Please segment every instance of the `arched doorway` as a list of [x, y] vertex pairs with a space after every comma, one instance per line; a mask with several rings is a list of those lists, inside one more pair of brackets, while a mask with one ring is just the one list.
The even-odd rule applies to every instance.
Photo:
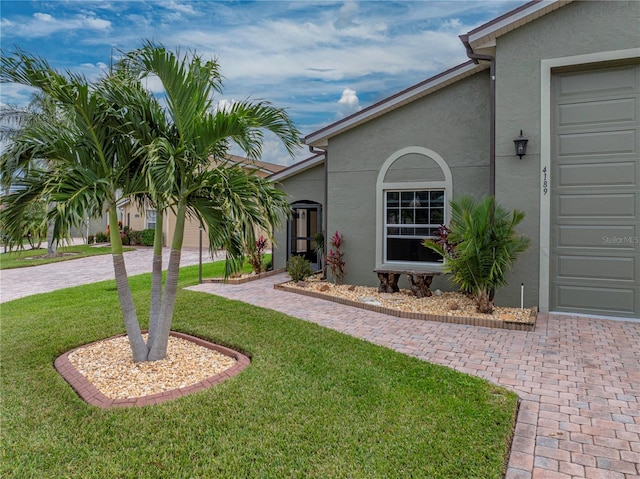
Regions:
[[322, 205], [318, 203], [310, 201], [300, 201], [291, 205], [292, 213], [291, 217], [288, 222], [287, 235], [287, 260], [292, 256], [303, 256], [306, 260], [310, 261], [313, 269], [318, 270], [321, 266], [321, 259], [315, 250], [315, 245], [314, 236], [322, 231]]

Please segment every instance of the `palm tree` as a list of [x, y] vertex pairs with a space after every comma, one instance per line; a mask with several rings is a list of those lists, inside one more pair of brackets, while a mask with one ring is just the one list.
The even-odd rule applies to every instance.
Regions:
[[[152, 192], [151, 199], [161, 211], [170, 208], [177, 214], [164, 291], [158, 288], [161, 272], [154, 268], [155, 289], [149, 327], [148, 360], [165, 358], [175, 301], [186, 217], [196, 217], [207, 229], [211, 249], [225, 249], [227, 253], [227, 274], [240, 268], [247, 246], [255, 242], [254, 232], [256, 226], [266, 231], [272, 231], [282, 215], [288, 213], [288, 205], [282, 193], [268, 182], [243, 170], [240, 166], [230, 166], [225, 159], [232, 142], [239, 146], [250, 159], [258, 159], [261, 154], [264, 130], [275, 133], [291, 155], [299, 142], [299, 133], [283, 110], [263, 101], [241, 101], [226, 109], [214, 109], [214, 94], [222, 90], [220, 69], [217, 61], [205, 60], [196, 54], [185, 56], [167, 50], [161, 45], [146, 42], [141, 49], [125, 55], [120, 67], [138, 74], [141, 79], [154, 74], [163, 85], [166, 98], [167, 131], [150, 142], [139, 141], [147, 156], [145, 164], [148, 183]], [[161, 225], [156, 223], [154, 264], [161, 264]]]
[[[47, 61], [18, 50], [14, 55], [2, 56], [0, 66], [0, 81], [18, 83], [36, 88], [64, 114], [65, 122], [33, 122], [20, 130], [0, 165], [4, 173], [9, 165], [23, 168], [24, 174], [17, 181], [19, 190], [3, 199], [4, 207], [2, 214], [4, 223], [13, 227], [19, 224], [28, 205], [45, 197], [56, 203], [49, 213], [49, 217], [54, 223], [54, 237], [59, 239], [65, 229], [83, 224], [85, 212], [96, 217], [106, 210], [109, 216], [113, 262], [119, 300], [135, 361], [146, 360], [146, 347], [141, 334], [127, 278], [118, 226], [116, 204], [122, 191], [128, 194], [138, 190], [140, 169], [131, 139], [122, 133], [126, 120], [126, 110], [105, 100], [101, 88], [134, 88], [135, 84], [117, 76], [107, 77], [96, 85], [91, 85], [83, 76], [71, 74], [63, 75], [50, 67]], [[28, 167], [34, 158], [47, 158], [46, 169], [40, 166]]]
[[[53, 122], [62, 121], [53, 104], [44, 95], [34, 94], [30, 103], [25, 107], [20, 107], [13, 105], [0, 105], [0, 141], [10, 144], [23, 128], [28, 128], [38, 122]], [[38, 248], [43, 237], [47, 238], [47, 252], [45, 257], [56, 257], [58, 243], [53, 234], [53, 222], [47, 222], [44, 217], [44, 224], [40, 224], [33, 219], [38, 220], [43, 215], [39, 214], [35, 216], [30, 215], [32, 221], [26, 221], [23, 229], [29, 231], [29, 238], [30, 244], [37, 234]], [[2, 179], [3, 187], [10, 190], [15, 184], [16, 177], [23, 174], [23, 169], [31, 166], [19, 161], [11, 162], [11, 155], [4, 158], [10, 161], [2, 166]], [[31, 212], [40, 212], [47, 209], [46, 200], [43, 197], [42, 204], [30, 206]], [[21, 246], [23, 231], [13, 231], [19, 236], [9, 239], [9, 241]], [[46, 159], [31, 160], [43, 167], [46, 166]]]
[[493, 309], [493, 294], [496, 289], [507, 284], [506, 276], [520, 253], [528, 249], [530, 239], [516, 234], [515, 227], [524, 219], [524, 213], [515, 209], [511, 214], [495, 203], [495, 197], [486, 197], [478, 204], [470, 197], [465, 196], [456, 201], [451, 201], [452, 217], [447, 231], [446, 244], [442, 241], [424, 240], [423, 245], [440, 254], [445, 260], [444, 267], [445, 271], [451, 273], [453, 282], [463, 290], [473, 294], [477, 304], [478, 311], [482, 313], [491, 313]]
[[[114, 269], [119, 299], [134, 361], [156, 360], [165, 358], [175, 302], [185, 220], [195, 216], [207, 229], [211, 249], [225, 248], [228, 256], [227, 275], [240, 267], [247, 244], [255, 242], [254, 227], [272, 231], [288, 208], [284, 195], [269, 182], [223, 161], [233, 141], [251, 158], [260, 158], [264, 129], [275, 133], [291, 154], [298, 143], [299, 133], [284, 111], [264, 102], [240, 101], [228, 109], [215, 111], [212, 95], [222, 88], [218, 63], [194, 55], [182, 57], [148, 41], [141, 49], [127, 54], [108, 76], [93, 86], [77, 74], [60, 75], [44, 61], [21, 52], [2, 58], [0, 80], [22, 83], [39, 89], [67, 112], [71, 120], [68, 126], [39, 125], [21, 132], [12, 153], [16, 158], [48, 157], [53, 167], [49, 174], [33, 169], [23, 179], [24, 190], [7, 198], [3, 218], [14, 225], [25, 211], [23, 205], [46, 193], [57, 202], [56, 209], [49, 212], [58, 233], [67, 225], [75, 224], [82, 218], [81, 211], [108, 211]], [[159, 212], [155, 237], [148, 341], [144, 343], [129, 287], [117, 221], [116, 202], [123, 197], [131, 197], [140, 202], [151, 202]], [[176, 222], [164, 291], [162, 285], [162, 212], [169, 209], [176, 213]], [[162, 108], [159, 101], [141, 87], [141, 78], [155, 74], [164, 86], [168, 106]]]

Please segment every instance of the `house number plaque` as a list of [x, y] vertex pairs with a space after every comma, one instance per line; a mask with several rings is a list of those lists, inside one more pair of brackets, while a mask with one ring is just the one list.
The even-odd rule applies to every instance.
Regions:
[[544, 196], [546, 196], [548, 192], [548, 186], [547, 171], [547, 167], [545, 166], [542, 170], [543, 175], [542, 182], [542, 188]]

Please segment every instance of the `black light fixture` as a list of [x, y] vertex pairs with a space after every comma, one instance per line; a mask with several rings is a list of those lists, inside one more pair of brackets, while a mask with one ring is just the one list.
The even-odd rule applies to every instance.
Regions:
[[526, 155], [526, 152], [528, 140], [524, 135], [523, 137], [523, 132], [524, 131], [520, 130], [520, 134], [514, 141], [515, 146], [516, 154], [521, 159], [523, 158], [522, 157]]

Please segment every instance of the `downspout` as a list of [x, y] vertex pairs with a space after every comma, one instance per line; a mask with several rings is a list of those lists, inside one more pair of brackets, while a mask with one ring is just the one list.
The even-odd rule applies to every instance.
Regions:
[[310, 153], [318, 155], [322, 154], [324, 157], [324, 196], [322, 216], [322, 227], [324, 234], [325, 238], [324, 245], [324, 250], [323, 255], [326, 256], [327, 252], [327, 246], [328, 234], [327, 230], [328, 222], [328, 213], [327, 215], [328, 207], [328, 151], [326, 150], [317, 149], [313, 146], [309, 144], [309, 149]]
[[467, 57], [472, 60], [477, 64], [481, 61], [486, 61], [490, 62], [490, 150], [490, 182], [489, 184], [490, 196], [495, 197], [495, 176], [496, 130], [496, 89], [495, 82], [496, 78], [495, 73], [495, 57], [490, 55], [478, 54], [474, 53], [472, 48], [469, 43], [469, 36], [466, 34], [459, 37], [466, 49]]

